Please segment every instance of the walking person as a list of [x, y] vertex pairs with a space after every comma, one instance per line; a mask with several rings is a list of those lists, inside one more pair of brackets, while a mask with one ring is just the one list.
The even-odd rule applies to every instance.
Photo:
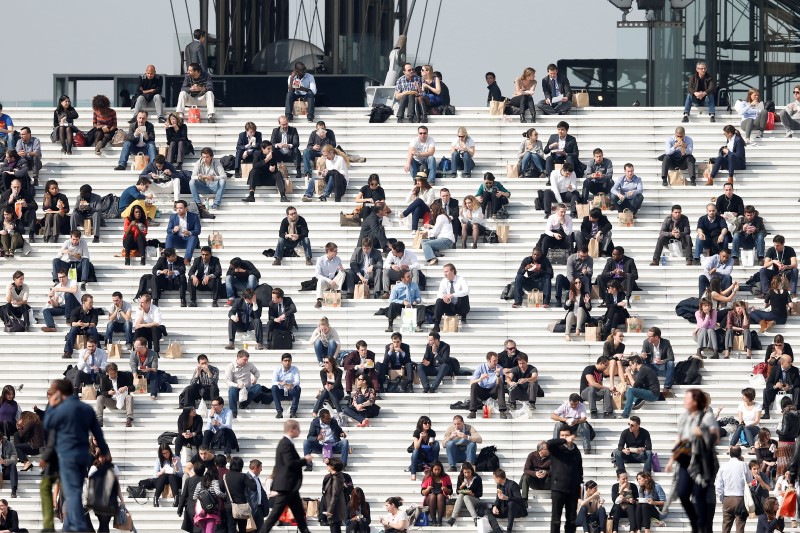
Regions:
[[564, 533], [575, 533], [576, 529], [577, 508], [578, 500], [581, 494], [581, 487], [583, 476], [582, 457], [579, 449], [574, 443], [576, 436], [568, 424], [563, 424], [559, 429], [559, 438], [547, 441], [547, 447], [550, 453], [551, 461], [551, 498], [552, 504], [550, 528], [550, 533], [560, 533], [561, 529], [561, 522], [562, 510], [565, 515]]

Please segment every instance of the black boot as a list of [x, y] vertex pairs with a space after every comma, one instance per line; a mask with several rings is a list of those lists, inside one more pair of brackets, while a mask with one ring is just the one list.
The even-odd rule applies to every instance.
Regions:
[[179, 503], [179, 499], [176, 495], [173, 499], [173, 507], [178, 507]]
[[156, 507], [160, 507], [159, 502], [159, 497], [156, 495], [154, 495], [153, 498], [153, 506]]

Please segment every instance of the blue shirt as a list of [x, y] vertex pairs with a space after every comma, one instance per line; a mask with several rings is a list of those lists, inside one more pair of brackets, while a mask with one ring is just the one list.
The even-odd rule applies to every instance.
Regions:
[[137, 200], [142, 200], [146, 198], [144, 194], [143, 194], [137, 189], [135, 185], [132, 185], [125, 189], [119, 199], [119, 207], [120, 211], [124, 210], [132, 203]]
[[89, 445], [88, 438], [90, 433], [94, 436], [102, 454], [108, 454], [109, 450], [102, 431], [92, 407], [79, 401], [77, 397], [71, 396], [62, 401], [58, 406], [47, 410], [44, 422], [45, 431], [56, 431], [56, 440], [55, 449], [59, 459], [89, 456]]
[[[215, 433], [219, 430], [225, 428], [232, 429], [232, 423], [233, 417], [232, 412], [228, 407], [223, 407], [221, 413], [217, 414], [212, 411], [210, 413], [205, 424], [204, 431], [211, 431]], [[220, 426], [212, 425], [212, 420], [220, 420]]]
[[410, 284], [406, 285], [401, 282], [397, 282], [393, 288], [390, 298], [390, 302], [402, 304], [406, 301], [413, 303], [417, 303], [421, 301], [421, 293], [417, 284], [411, 282]]
[[[13, 121], [9, 115], [2, 113], [0, 113], [0, 129], [8, 129], [9, 127], [13, 127]], [[7, 133], [0, 133], [0, 139], [5, 140], [7, 139], [8, 135]]]
[[[478, 382], [479, 386], [486, 389], [492, 389], [498, 382], [498, 380], [504, 380], [502, 367], [498, 364], [494, 370], [489, 367], [488, 363], [483, 363], [475, 370], [470, 380], [477, 380], [482, 374], [488, 374], [487, 378]], [[499, 374], [496, 373], [499, 369]]]

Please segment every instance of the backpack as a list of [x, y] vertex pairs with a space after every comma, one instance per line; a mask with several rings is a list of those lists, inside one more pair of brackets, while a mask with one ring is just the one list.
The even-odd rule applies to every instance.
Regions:
[[483, 237], [484, 243], [488, 244], [492, 244], [499, 243], [499, 239], [495, 230], [488, 230], [484, 233]]
[[452, 167], [452, 164], [450, 159], [446, 157], [442, 157], [440, 161], [439, 160], [438, 170], [442, 171], [443, 172], [447, 172], [451, 171]]
[[287, 330], [277, 329], [272, 332], [272, 337], [269, 344], [269, 349], [291, 350], [293, 345], [293, 340], [291, 332]]
[[502, 292], [501, 293], [500, 298], [504, 300], [510, 300], [514, 298], [514, 283], [508, 283], [504, 288]]
[[119, 198], [113, 194], [109, 193], [101, 199], [98, 209], [104, 219], [120, 218]]
[[696, 323], [695, 313], [699, 307], [699, 298], [690, 297], [680, 301], [675, 307], [676, 315], [681, 317], [692, 323]]
[[140, 279], [138, 290], [133, 300], [139, 299], [143, 294], [148, 294], [152, 295], [153, 274], [143, 274]]
[[255, 291], [256, 298], [267, 305], [271, 300], [272, 288], [269, 284], [263, 283], [256, 287]]
[[751, 340], [751, 350], [761, 350], [763, 347], [758, 334], [757, 330], [750, 330]]
[[200, 504], [201, 508], [207, 513], [213, 512], [217, 509], [218, 505], [218, 501], [216, 497], [211, 494], [208, 489], [202, 489], [198, 494], [197, 500]]
[[227, 155], [220, 158], [220, 163], [225, 171], [235, 171], [235, 157], [232, 155]]
[[482, 449], [477, 457], [475, 467], [477, 471], [486, 472], [492, 472], [500, 467], [499, 459], [496, 454], [497, 446], [487, 446]]
[[175, 432], [163, 432], [158, 438], [158, 444], [164, 444], [171, 445], [174, 443], [174, 439], [179, 435]]
[[685, 360], [680, 362], [675, 365], [674, 382], [675, 385], [699, 385], [701, 381], [701, 376], [699, 371], [702, 366], [702, 360], [692, 356]]
[[87, 489], [87, 498], [86, 507], [93, 510], [96, 515], [111, 516], [116, 516], [119, 506], [118, 499], [119, 485], [110, 463], [102, 463], [97, 468], [96, 472], [88, 478]]
[[374, 106], [370, 112], [369, 117], [369, 123], [381, 123], [386, 122], [390, 116], [394, 115], [392, 108], [384, 104], [379, 104]]

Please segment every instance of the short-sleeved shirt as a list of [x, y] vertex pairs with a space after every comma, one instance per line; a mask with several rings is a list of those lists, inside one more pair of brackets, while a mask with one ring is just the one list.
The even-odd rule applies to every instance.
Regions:
[[761, 413], [762, 407], [759, 402], [754, 402], [753, 408], [748, 410], [744, 402], [740, 402], [738, 406], [737, 413], [742, 412], [742, 417], [743, 423], [747, 426], [755, 424], [756, 415]]
[[69, 320], [70, 324], [75, 322], [98, 323], [99, 309], [95, 308], [90, 309], [88, 312], [84, 310], [82, 306], [80, 306], [72, 310], [70, 314]]
[[[421, 443], [422, 445], [427, 444], [436, 437], [436, 433], [434, 430], [430, 429], [428, 431], [428, 438], [426, 441]], [[419, 438], [421, 433], [420, 429], [416, 429], [413, 434], [413, 438]]]
[[[473, 139], [469, 136], [468, 135], [464, 141], [467, 150], [474, 147], [474, 143]], [[461, 140], [457, 136], [452, 143], [452, 145], [458, 147]]]
[[538, 374], [538, 370], [532, 365], [528, 365], [525, 372], [522, 371], [519, 366], [516, 366], [510, 370], [511, 375], [514, 382], [524, 379], [532, 377], [533, 374]]
[[364, 199], [371, 198], [374, 202], [381, 201], [385, 201], [385, 193], [384, 189], [380, 186], [374, 189], [370, 189], [369, 185], [365, 185], [360, 189], [360, 193]]
[[414, 159], [420, 163], [425, 161], [425, 158], [421, 157], [417, 154], [426, 152], [435, 147], [435, 140], [429, 136], [425, 142], [420, 142], [417, 136], [409, 142], [409, 147], [413, 149], [414, 153]]
[[[0, 113], [0, 129], [8, 129], [8, 127], [13, 127], [13, 121], [10, 116], [4, 113]], [[4, 140], [7, 139], [8, 135], [7, 133], [0, 133], [0, 139]]]
[[796, 257], [795, 251], [792, 247], [788, 246], [784, 246], [784, 250], [779, 255], [773, 246], [769, 248], [766, 253], [766, 257], [772, 260], [776, 260], [785, 265], [791, 265], [791, 259]]
[[115, 318], [115, 322], [120, 323], [125, 323], [126, 321], [122, 315], [131, 312], [131, 305], [128, 301], [123, 301], [121, 310], [117, 314]]
[[603, 373], [597, 369], [595, 365], [586, 366], [582, 372], [580, 383], [580, 391], [584, 390], [590, 386], [586, 377], [588, 375], [593, 375], [596, 382], [601, 383], [603, 378]]

